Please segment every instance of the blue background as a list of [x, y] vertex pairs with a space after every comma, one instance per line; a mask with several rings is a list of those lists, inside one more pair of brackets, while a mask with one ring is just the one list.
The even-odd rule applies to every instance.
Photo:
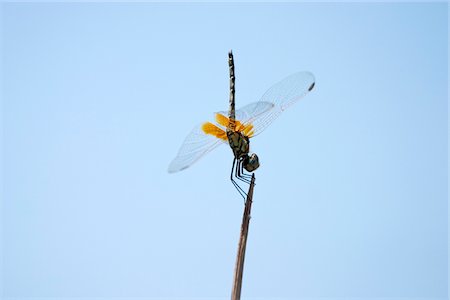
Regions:
[[252, 150], [259, 154], [262, 166], [256, 173], [256, 184], [243, 283], [243, 298], [392, 297], [446, 298], [448, 282], [447, 165], [448, 8], [446, 3], [423, 4], [355, 3], [340, 4], [252, 3], [243, 4], [121, 3], [60, 4], [3, 3], [1, 7], [2, 67], [2, 293], [4, 297], [114, 297], [226, 298], [230, 295], [243, 203], [228, 179], [233, 153], [224, 145], [184, 172], [168, 175], [167, 167], [187, 133], [198, 123], [210, 119], [214, 111], [227, 109], [228, 81], [227, 51], [234, 49], [236, 67], [236, 99], [238, 107], [257, 100], [273, 83], [296, 71], [307, 70], [316, 74], [316, 89], [279, 118], [271, 127], [252, 141]]

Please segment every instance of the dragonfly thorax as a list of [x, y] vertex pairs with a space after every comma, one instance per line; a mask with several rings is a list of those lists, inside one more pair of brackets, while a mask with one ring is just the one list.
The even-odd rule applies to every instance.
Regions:
[[250, 142], [249, 137], [238, 131], [227, 130], [227, 135], [230, 146], [236, 159], [242, 160], [243, 166], [248, 172], [252, 172], [259, 167], [259, 160], [257, 155], [253, 153], [253, 154], [249, 155], [250, 146]]
[[227, 135], [229, 143], [230, 146], [234, 154], [235, 158], [240, 158], [244, 156], [247, 156], [249, 152], [249, 138], [238, 131], [227, 130]]

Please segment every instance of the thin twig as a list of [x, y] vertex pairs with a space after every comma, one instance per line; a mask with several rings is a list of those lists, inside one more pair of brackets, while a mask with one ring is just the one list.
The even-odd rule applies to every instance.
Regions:
[[255, 177], [253, 173], [250, 185], [246, 200], [245, 205], [242, 222], [239, 242], [237, 255], [235, 269], [234, 279], [233, 284], [232, 295], [231, 300], [240, 300], [243, 272], [247, 238], [248, 234], [249, 224], [251, 216], [251, 211], [253, 192], [255, 181]]

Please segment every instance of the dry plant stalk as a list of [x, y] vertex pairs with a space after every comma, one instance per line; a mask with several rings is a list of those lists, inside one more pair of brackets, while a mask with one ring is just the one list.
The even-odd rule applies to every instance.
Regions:
[[242, 222], [239, 242], [237, 255], [235, 269], [234, 279], [233, 284], [232, 295], [231, 300], [238, 300], [240, 299], [242, 283], [246, 245], [250, 220], [251, 216], [251, 210], [253, 193], [255, 178], [254, 174], [252, 174], [251, 182], [249, 188], [247, 195], [243, 216]]

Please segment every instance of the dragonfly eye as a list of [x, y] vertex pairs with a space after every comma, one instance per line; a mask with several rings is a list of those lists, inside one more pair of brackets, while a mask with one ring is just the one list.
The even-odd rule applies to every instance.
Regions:
[[246, 157], [243, 163], [244, 168], [249, 172], [253, 172], [255, 170], [259, 167], [259, 160], [257, 155], [253, 153], [249, 156]]

